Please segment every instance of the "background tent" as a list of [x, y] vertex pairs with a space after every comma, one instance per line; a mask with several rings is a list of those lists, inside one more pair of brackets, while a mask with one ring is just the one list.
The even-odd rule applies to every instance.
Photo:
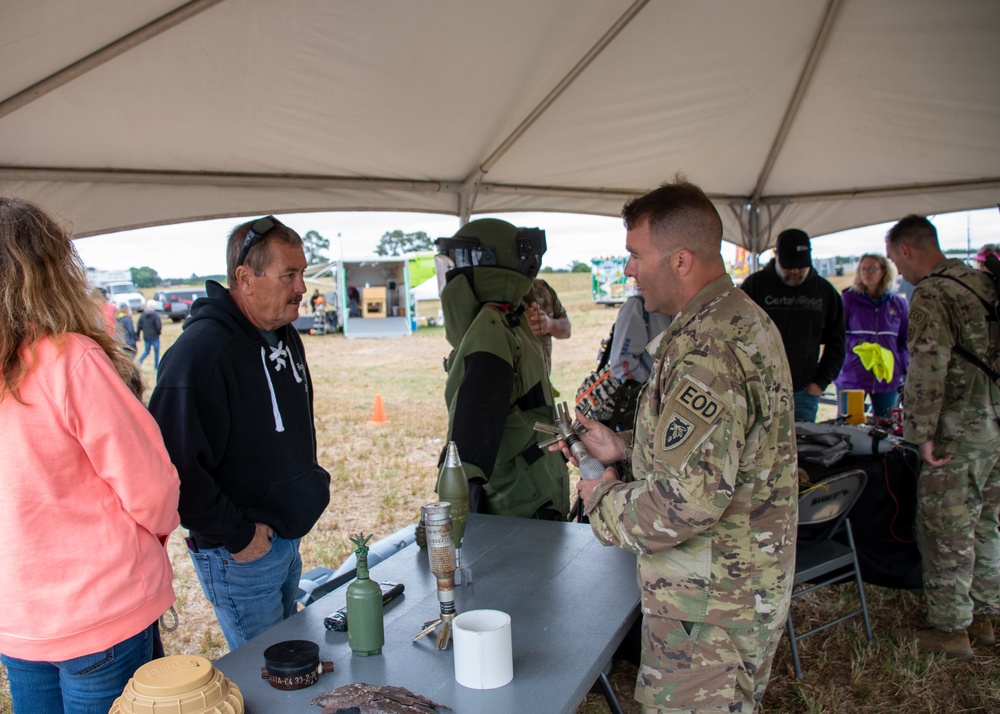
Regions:
[[3, 0], [0, 54], [0, 194], [25, 196], [73, 220], [78, 235], [212, 217], [322, 210], [407, 210], [454, 214], [537, 210], [616, 215], [625, 199], [682, 171], [712, 194], [725, 220], [727, 239], [758, 251], [768, 247], [779, 230], [794, 225], [818, 234], [895, 219], [908, 212], [937, 213], [993, 206], [1000, 192], [1000, 107], [994, 74], [1000, 65], [1000, 4], [995, 0], [505, 0], [459, 0], [350, 2], [346, 0]]

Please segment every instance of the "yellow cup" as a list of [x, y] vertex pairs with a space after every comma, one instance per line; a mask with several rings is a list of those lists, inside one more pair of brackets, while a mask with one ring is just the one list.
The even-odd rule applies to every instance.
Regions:
[[839, 415], [847, 424], [862, 424], [866, 423], [866, 419], [864, 405], [865, 394], [864, 390], [851, 389], [843, 390], [839, 393]]

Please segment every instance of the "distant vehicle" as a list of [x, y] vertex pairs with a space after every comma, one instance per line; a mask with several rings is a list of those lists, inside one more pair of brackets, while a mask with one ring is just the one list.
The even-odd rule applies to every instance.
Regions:
[[132, 311], [137, 312], [143, 311], [145, 307], [145, 299], [143, 295], [138, 292], [134, 284], [130, 281], [126, 282], [111, 282], [101, 285], [108, 292], [108, 301], [116, 305], [123, 303], [128, 304]]
[[194, 300], [207, 295], [206, 290], [202, 289], [176, 289], [157, 291], [153, 299], [156, 310], [161, 316], [168, 318], [173, 322], [180, 322], [187, 318]]
[[105, 291], [108, 297], [108, 301], [116, 305], [123, 303], [127, 304], [133, 311], [139, 312], [145, 309], [146, 299], [138, 290], [131, 279], [131, 272], [127, 270], [117, 270], [111, 271], [88, 268], [87, 274], [89, 282], [94, 286], [101, 288]]
[[593, 258], [591, 262], [592, 288], [593, 301], [598, 304], [611, 305], [617, 305], [624, 303], [626, 299], [636, 293], [634, 282], [628, 279], [624, 273], [625, 267], [628, 260], [628, 256], [605, 256]]

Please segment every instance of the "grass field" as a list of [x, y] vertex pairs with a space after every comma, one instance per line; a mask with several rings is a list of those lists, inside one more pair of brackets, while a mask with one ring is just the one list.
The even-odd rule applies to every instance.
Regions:
[[[448, 426], [442, 394], [445, 375], [441, 365], [449, 350], [442, 328], [429, 328], [407, 337], [363, 340], [334, 335], [303, 337], [315, 384], [320, 463], [332, 474], [331, 503], [323, 518], [301, 544], [305, 570], [318, 565], [336, 568], [352, 550], [347, 536], [362, 530], [381, 538], [417, 520], [420, 505], [433, 501], [437, 460]], [[923, 607], [921, 593], [867, 587], [876, 639], [868, 644], [856, 619], [804, 640], [800, 647], [806, 679], [795, 681], [787, 643], [781, 644], [761, 711], [772, 713], [911, 712], [1000, 712], [1000, 649], [977, 649], [974, 662], [958, 663], [918, 656], [912, 649], [895, 645], [887, 635], [894, 625], [919, 623]], [[592, 370], [599, 346], [613, 322], [615, 310], [591, 303], [589, 273], [546, 275], [568, 310], [573, 324], [572, 338], [554, 344], [553, 384], [570, 403], [580, 382]], [[224, 639], [202, 594], [183, 545], [183, 531], [176, 532], [168, 544], [174, 568], [179, 627], [163, 636], [167, 654], [190, 653], [216, 658], [227, 652]], [[849, 611], [857, 600], [852, 587], [832, 587], [797, 600], [795, 612], [800, 628], [812, 615]], [[626, 713], [640, 711], [631, 697], [635, 676], [634, 666], [619, 662], [610, 675]], [[382, 397], [389, 424], [369, 425], [376, 394]], [[592, 714], [609, 711], [602, 699], [591, 694], [577, 714]], [[180, 325], [164, 322], [163, 347], [168, 347], [180, 332]], [[5, 678], [0, 683], [0, 711], [10, 711]], [[142, 369], [150, 389], [155, 380], [150, 357]], [[421, 305], [421, 314], [437, 314], [436, 305]], [[833, 280], [840, 289], [850, 283], [850, 276]], [[832, 408], [823, 407], [819, 419], [833, 417]]]

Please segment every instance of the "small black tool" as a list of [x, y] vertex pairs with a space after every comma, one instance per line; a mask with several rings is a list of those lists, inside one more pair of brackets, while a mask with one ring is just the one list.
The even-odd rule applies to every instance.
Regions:
[[[348, 627], [346, 606], [324, 618], [325, 629], [346, 632]], [[387, 604], [394, 599], [403, 593], [405, 588], [402, 583], [380, 582], [383, 606]]]

